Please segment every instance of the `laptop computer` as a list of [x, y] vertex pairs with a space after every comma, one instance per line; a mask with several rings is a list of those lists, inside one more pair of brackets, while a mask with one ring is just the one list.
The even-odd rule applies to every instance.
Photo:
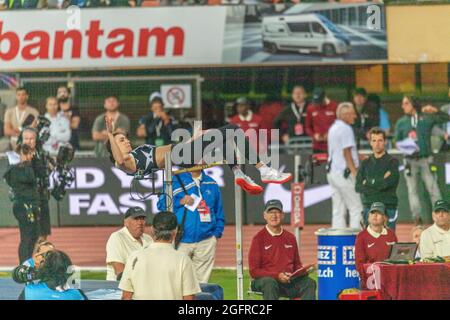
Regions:
[[404, 243], [396, 243], [392, 245], [389, 257], [385, 262], [394, 263], [407, 263], [410, 261], [415, 259], [418, 246], [415, 242], [406, 242]]

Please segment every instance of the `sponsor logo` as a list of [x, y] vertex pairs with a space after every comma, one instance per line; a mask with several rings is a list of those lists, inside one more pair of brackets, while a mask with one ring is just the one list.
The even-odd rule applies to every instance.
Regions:
[[271, 248], [273, 246], [271, 245], [267, 246], [265, 246], [264, 249], [267, 250]]
[[343, 246], [342, 250], [343, 261], [343, 265], [354, 265], [355, 263], [355, 255], [354, 246]]
[[376, 243], [370, 243], [372, 244], [368, 244], [367, 247], [370, 248]]
[[336, 263], [336, 246], [318, 246], [318, 264], [321, 265], [335, 265]]
[[286, 249], [294, 247], [291, 245], [285, 245], [287, 244], [284, 245]]

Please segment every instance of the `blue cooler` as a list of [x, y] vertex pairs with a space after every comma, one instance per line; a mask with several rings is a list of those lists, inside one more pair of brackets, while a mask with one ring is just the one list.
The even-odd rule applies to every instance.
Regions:
[[361, 230], [348, 228], [342, 229], [326, 229], [322, 228], [315, 232], [318, 237], [318, 299], [321, 300], [337, 300], [339, 292], [348, 288], [359, 288], [359, 275], [356, 269], [355, 260], [355, 251], [354, 247], [356, 236]]

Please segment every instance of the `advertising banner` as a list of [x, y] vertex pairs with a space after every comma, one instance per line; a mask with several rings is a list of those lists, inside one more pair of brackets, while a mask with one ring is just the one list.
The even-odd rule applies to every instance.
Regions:
[[139, 8], [123, 8], [73, 9], [49, 11], [39, 10], [1, 11], [0, 16], [0, 71], [79, 70], [130, 68], [154, 68], [158, 67], [280, 64], [301, 64], [381, 62], [387, 60], [387, 52], [384, 9], [383, 4], [363, 3], [340, 4], [332, 3], [299, 4], [285, 7], [280, 11], [278, 6], [259, 4], [254, 5]]
[[[51, 221], [53, 225], [69, 226], [84, 225], [119, 225], [123, 223], [123, 215], [130, 206], [139, 206], [151, 213], [157, 213], [157, 200], [163, 181], [162, 172], [158, 172], [154, 183], [150, 180], [136, 180], [114, 167], [108, 159], [93, 158], [75, 158], [71, 165], [75, 171], [75, 181], [68, 190], [64, 198], [58, 203], [52, 198], [50, 202]], [[325, 224], [331, 223], [331, 189], [327, 182], [325, 166], [321, 165], [315, 169], [313, 184], [305, 180], [304, 199], [304, 224], [320, 223]], [[249, 196], [243, 193], [244, 208], [243, 213], [244, 224], [259, 224], [264, 223], [263, 214], [265, 202], [272, 199], [278, 199], [282, 202], [286, 215], [285, 222], [289, 223], [291, 219], [291, 212], [297, 210], [292, 204], [292, 192], [290, 184], [262, 184], [265, 190], [261, 195]], [[231, 172], [225, 165], [204, 170], [215, 180], [221, 188], [225, 215], [227, 224], [234, 224], [235, 220], [234, 195], [234, 180]], [[3, 181], [0, 185], [0, 227], [18, 225], [12, 213], [12, 204], [9, 197], [9, 187]], [[449, 177], [450, 165], [444, 154], [435, 156], [439, 181], [443, 195], [450, 195], [450, 181], [446, 180], [445, 168]], [[402, 172], [398, 190], [399, 204], [399, 221], [412, 221], [409, 210], [405, 180]], [[422, 214], [425, 221], [431, 222], [431, 210], [429, 200], [425, 193], [423, 185], [419, 185], [418, 192], [420, 200], [424, 204]], [[294, 165], [293, 156], [281, 155], [280, 160], [281, 169], [293, 173]], [[259, 172], [252, 166], [245, 166], [246, 173], [258, 182]], [[0, 157], [0, 178], [8, 168], [7, 159]], [[153, 185], [155, 186], [154, 194], [150, 195]], [[305, 154], [302, 158], [307, 159]]]

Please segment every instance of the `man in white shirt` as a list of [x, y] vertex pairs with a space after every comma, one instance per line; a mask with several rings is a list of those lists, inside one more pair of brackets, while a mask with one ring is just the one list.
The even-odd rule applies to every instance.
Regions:
[[70, 141], [71, 135], [70, 121], [64, 116], [58, 112], [58, 100], [54, 97], [48, 97], [46, 100], [46, 111], [45, 117], [50, 120], [50, 135], [49, 139], [45, 142], [43, 146], [44, 150], [48, 152], [52, 156], [56, 156], [61, 146], [66, 144]]
[[155, 242], [143, 249], [132, 254], [127, 261], [119, 287], [123, 291], [122, 300], [193, 300], [195, 295], [201, 291], [194, 269], [191, 259], [185, 254], [176, 250], [173, 245], [174, 240], [178, 229], [178, 223], [175, 214], [168, 212], [161, 212], [154, 217], [152, 228], [152, 234]]
[[434, 221], [433, 225], [422, 232], [420, 239], [420, 254], [422, 258], [437, 257], [435, 256], [446, 257], [450, 256], [450, 204], [444, 200], [438, 200], [434, 205], [432, 217]]
[[349, 210], [351, 228], [361, 228], [361, 222], [363, 207], [359, 194], [355, 190], [355, 186], [357, 171], [359, 162], [354, 133], [351, 126], [354, 122], [356, 118], [356, 113], [351, 102], [344, 102], [338, 105], [337, 112], [337, 119], [330, 128], [328, 132], [328, 171], [327, 178], [332, 190], [332, 228], [346, 228], [346, 211]]
[[111, 234], [106, 246], [106, 251], [107, 275], [106, 280], [113, 281], [119, 280], [125, 267], [126, 262], [132, 252], [137, 251], [145, 247], [152, 242], [151, 237], [147, 234], [144, 233], [147, 215], [143, 209], [139, 207], [131, 207], [126, 211], [124, 219], [124, 227], [117, 231]]

